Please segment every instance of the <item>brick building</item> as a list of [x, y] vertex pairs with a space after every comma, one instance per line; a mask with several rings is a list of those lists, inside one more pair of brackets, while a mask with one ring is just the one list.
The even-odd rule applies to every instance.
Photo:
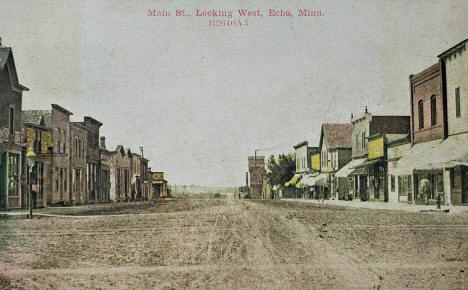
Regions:
[[251, 198], [256, 199], [261, 199], [262, 197], [263, 184], [263, 180], [266, 179], [265, 158], [264, 156], [248, 156], [248, 163], [250, 178], [250, 186]]
[[447, 121], [446, 100], [442, 93], [442, 83], [441, 64], [437, 63], [417, 74], [410, 76], [411, 116], [411, 138], [412, 144], [415, 144], [432, 140], [445, 138], [447, 134]]

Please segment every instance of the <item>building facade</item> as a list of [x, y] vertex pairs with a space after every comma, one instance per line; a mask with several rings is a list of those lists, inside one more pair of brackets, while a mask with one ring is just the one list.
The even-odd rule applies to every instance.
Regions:
[[411, 138], [412, 144], [416, 144], [432, 140], [445, 138], [447, 134], [447, 121], [446, 100], [442, 92], [442, 82], [441, 63], [437, 63], [417, 74], [410, 76], [411, 115]]
[[81, 204], [91, 202], [89, 195], [87, 181], [88, 181], [87, 170], [88, 163], [87, 162], [88, 140], [88, 129], [80, 122], [72, 122], [70, 125], [70, 164], [70, 169], [69, 171], [71, 176], [70, 189], [70, 202], [74, 204]]
[[266, 179], [265, 158], [264, 156], [248, 156], [248, 163], [250, 178], [250, 191], [252, 199], [262, 199], [263, 184], [263, 180]]
[[12, 51], [10, 47], [2, 47], [0, 38], [0, 208], [20, 208], [25, 200], [21, 199], [24, 195], [25, 189], [22, 183], [24, 170], [24, 165], [25, 161], [23, 157], [21, 144], [22, 134], [21, 118], [22, 108], [22, 93], [29, 90], [19, 83]]
[[448, 136], [447, 143], [459, 143], [454, 146], [457, 153], [449, 169], [446, 165], [444, 169], [445, 179], [447, 184], [445, 187], [449, 196], [451, 204], [468, 204], [468, 150], [466, 145], [468, 132], [468, 53], [467, 49], [468, 43], [468, 38], [459, 43], [439, 55], [439, 58], [441, 63], [445, 81], [444, 91], [447, 101], [447, 110]]
[[343, 195], [346, 190], [338, 186], [340, 183], [334, 174], [351, 160], [351, 137], [353, 130], [353, 125], [349, 123], [327, 123], [322, 125], [320, 140], [319, 144], [320, 152], [320, 170], [323, 176], [323, 177], [317, 180], [321, 192], [320, 193], [322, 197], [326, 199], [330, 198], [337, 199], [342, 199]]
[[157, 198], [161, 198], [168, 197], [167, 192], [167, 182], [164, 177], [164, 172], [152, 172], [150, 168], [149, 167], [149, 172], [151, 176], [151, 185], [152, 189], [150, 199], [153, 200]]
[[87, 162], [87, 187], [89, 202], [100, 202], [104, 199], [100, 195], [100, 176], [101, 172], [100, 163], [101, 160], [99, 146], [99, 133], [102, 123], [88, 116], [85, 116], [82, 125], [86, 126], [87, 132], [86, 160]]
[[352, 190], [354, 197], [363, 200], [373, 200], [388, 201], [387, 170], [386, 152], [387, 142], [396, 139], [402, 138], [410, 134], [410, 116], [383, 116], [373, 115], [367, 111], [367, 106], [363, 114], [353, 114], [351, 117], [351, 122], [354, 126], [351, 139], [352, 155], [354, 165], [353, 170], [349, 175], [353, 178], [352, 185]]
[[25, 153], [32, 152], [35, 154], [34, 166], [30, 169], [26, 164], [26, 172], [31, 172], [30, 176], [26, 178], [28, 188], [32, 191], [33, 207], [47, 207], [48, 194], [52, 191], [52, 186], [51, 182], [52, 176], [52, 170], [51, 166], [53, 149], [52, 134], [52, 130], [46, 127], [46, 122], [43, 115], [28, 114], [27, 111], [22, 113], [22, 121], [24, 129], [24, 137], [23, 142], [25, 145]]
[[100, 144], [99, 148], [100, 154], [100, 165], [99, 184], [98, 188], [99, 192], [99, 198], [100, 198], [99, 202], [110, 202], [111, 180], [111, 175], [112, 155], [106, 148], [105, 136], [100, 136]]
[[122, 145], [118, 145], [114, 151], [110, 152], [111, 157], [110, 184], [110, 200], [116, 202], [125, 201], [129, 201], [131, 196], [131, 186], [130, 182], [131, 164], [132, 159], [130, 149], [126, 150]]

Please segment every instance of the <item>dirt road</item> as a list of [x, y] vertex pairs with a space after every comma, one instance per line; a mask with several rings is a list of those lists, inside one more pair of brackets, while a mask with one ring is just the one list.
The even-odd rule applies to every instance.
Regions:
[[408, 213], [388, 211], [359, 210], [283, 201], [255, 201], [228, 199], [180, 199], [161, 202], [155, 205], [143, 204], [131, 204], [91, 206], [81, 208], [46, 209], [53, 214], [72, 214], [73, 217], [55, 217], [29, 220], [0, 221], [0, 280], [8, 281], [13, 288], [36, 289], [75, 288], [125, 289], [160, 288], [169, 289], [192, 288], [250, 288], [287, 289], [310, 288], [356, 289], [443, 288], [468, 289], [468, 216], [438, 213]]

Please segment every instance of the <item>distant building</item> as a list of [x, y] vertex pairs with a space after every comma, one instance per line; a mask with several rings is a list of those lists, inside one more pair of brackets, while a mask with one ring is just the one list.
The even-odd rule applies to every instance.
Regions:
[[118, 145], [114, 151], [110, 152], [111, 156], [110, 187], [110, 201], [129, 201], [131, 196], [131, 186], [130, 182], [131, 164], [132, 158], [130, 149], [126, 150], [122, 145]]
[[339, 199], [340, 195], [337, 189], [338, 182], [334, 174], [351, 160], [351, 138], [353, 130], [353, 125], [349, 123], [326, 123], [322, 125], [319, 145], [320, 149], [320, 170], [323, 177], [317, 178], [317, 183], [320, 187], [322, 197], [327, 199], [328, 198]]
[[22, 92], [30, 90], [19, 83], [13, 55], [11, 47], [2, 47], [0, 37], [0, 208], [18, 208], [27, 201], [22, 198], [22, 194], [25, 190], [22, 185], [23, 175], [25, 172], [21, 142], [21, 128]]
[[152, 184], [151, 185], [152, 176], [148, 166], [149, 160], [143, 157], [143, 153], [140, 157], [140, 163], [141, 173], [140, 177], [141, 183], [141, 189], [139, 193], [138, 191], [137, 197], [140, 199], [144, 200], [148, 200], [150, 199]]
[[88, 132], [86, 126], [79, 122], [71, 122], [70, 127], [70, 138], [71, 142], [70, 159], [70, 171], [71, 177], [70, 202], [74, 204], [90, 203], [89, 193], [87, 189], [87, 174], [87, 158], [86, 154], [88, 150]]
[[87, 115], [82, 123], [87, 129], [87, 144], [86, 148], [87, 174], [87, 188], [88, 192], [89, 202], [102, 202], [103, 199], [100, 195], [100, 181], [99, 183], [100, 178], [101, 166], [100, 162], [101, 160], [99, 146], [99, 135], [100, 127], [104, 124], [88, 116]]
[[52, 135], [52, 149], [49, 153], [51, 156], [51, 173], [48, 182], [50, 183], [51, 191], [47, 194], [48, 204], [67, 204], [71, 203], [71, 190], [70, 186], [71, 182], [70, 163], [70, 149], [71, 145], [70, 130], [70, 117], [73, 113], [56, 104], [52, 104], [50, 110], [27, 110], [22, 113], [27, 114], [27, 118], [36, 125], [41, 124], [44, 128], [49, 129]]
[[106, 148], [105, 136], [101, 136], [100, 139], [99, 152], [100, 150], [100, 163], [99, 186], [98, 185], [99, 194], [98, 194], [100, 202], [110, 202], [111, 181], [111, 177], [112, 155]]
[[135, 153], [131, 153], [130, 158], [131, 156], [131, 172], [130, 178], [131, 186], [131, 191], [130, 200], [132, 200], [141, 199], [142, 193], [142, 179], [141, 160], [141, 156]]
[[318, 147], [312, 147], [308, 146], [308, 141], [304, 141], [294, 146], [293, 146], [295, 150], [296, 164], [296, 173], [308, 173], [311, 169], [311, 156], [317, 153], [318, 153], [319, 149]]
[[50, 126], [50, 118], [47, 122], [43, 114], [31, 114], [31, 111], [27, 111], [22, 113], [22, 121], [24, 128], [24, 138], [23, 143], [26, 145], [25, 152], [33, 152], [36, 156], [30, 179], [27, 180], [27, 183], [30, 187], [32, 191], [33, 205], [40, 207], [47, 207], [48, 194], [52, 191], [52, 157], [53, 147], [52, 130], [46, 127], [48, 123]]
[[248, 162], [250, 178], [250, 185], [251, 197], [254, 199], [261, 199], [263, 190], [263, 182], [265, 178], [266, 180], [265, 158], [264, 156], [248, 156]]
[[156, 198], [167, 197], [167, 182], [164, 177], [164, 173], [162, 172], [152, 172], [150, 167], [149, 169], [148, 169], [151, 175], [151, 179], [152, 191], [150, 198], [152, 200]]

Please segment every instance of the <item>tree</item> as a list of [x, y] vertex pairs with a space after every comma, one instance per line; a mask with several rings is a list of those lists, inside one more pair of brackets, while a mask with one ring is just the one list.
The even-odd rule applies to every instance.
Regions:
[[278, 186], [283, 185], [287, 182], [293, 177], [295, 170], [296, 165], [295, 158], [295, 154], [280, 154], [277, 158], [272, 154], [269, 158], [267, 166], [267, 178], [269, 183], [272, 187], [276, 185]]

